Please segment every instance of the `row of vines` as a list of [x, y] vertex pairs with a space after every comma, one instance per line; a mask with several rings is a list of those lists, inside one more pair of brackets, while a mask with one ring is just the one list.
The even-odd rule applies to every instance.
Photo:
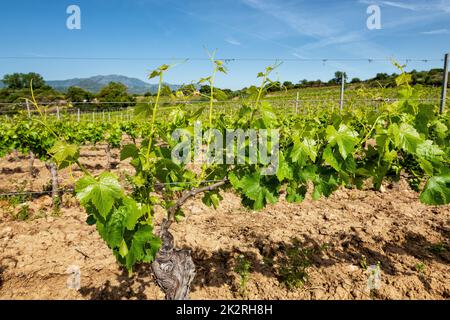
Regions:
[[[158, 117], [164, 76], [173, 66], [163, 65], [149, 75], [159, 80], [158, 94], [152, 103], [142, 104], [135, 111], [140, 120], [118, 123], [70, 123], [45, 119], [45, 115], [30, 119], [18, 117], [11, 121], [0, 124], [0, 156], [15, 150], [33, 155], [48, 162], [51, 170], [77, 166], [85, 173], [75, 184], [75, 195], [87, 212], [87, 224], [94, 225], [119, 262], [132, 274], [134, 266], [139, 263], [150, 263], [156, 280], [168, 299], [187, 299], [195, 271], [195, 267], [189, 251], [175, 248], [170, 226], [183, 216], [183, 205], [190, 197], [201, 196], [204, 203], [213, 208], [220, 205], [222, 191], [229, 188], [241, 196], [243, 205], [257, 210], [278, 201], [283, 189], [289, 202], [301, 202], [309, 191], [314, 199], [330, 196], [339, 187], [379, 189], [385, 179], [399, 179], [401, 174], [407, 177], [410, 184], [420, 195], [420, 201], [430, 205], [442, 205], [450, 203], [450, 141], [449, 137], [450, 113], [439, 115], [437, 105], [422, 103], [415, 88], [410, 85], [411, 77], [403, 71], [403, 66], [395, 65], [403, 72], [397, 79], [396, 102], [382, 102], [378, 108], [359, 108], [345, 111], [319, 109], [313, 113], [293, 115], [277, 112], [265, 97], [272, 83], [269, 77], [275, 67], [269, 67], [257, 75], [262, 85], [250, 89], [247, 101], [234, 113], [213, 109], [216, 102], [214, 87], [217, 74], [227, 72], [224, 63], [211, 56], [212, 73], [198, 82], [210, 85], [209, 103], [204, 108], [188, 111], [181, 104], [172, 110], [169, 116]], [[180, 142], [173, 139], [172, 132], [181, 128], [193, 133], [195, 122], [203, 121], [203, 130], [216, 129], [226, 137], [226, 129], [262, 129], [279, 131], [278, 165], [274, 175], [263, 175], [264, 166], [250, 161], [248, 151], [242, 164], [204, 163], [197, 168], [172, 160], [172, 150]], [[107, 143], [107, 153], [112, 148], [120, 148], [120, 160], [130, 159], [136, 173], [129, 180], [132, 190], [126, 189], [116, 176], [107, 170], [96, 177], [84, 167], [79, 158], [80, 145]], [[153, 225], [156, 207], [162, 207], [167, 214], [159, 226]], [[204, 135], [202, 144], [207, 151], [214, 146], [214, 136]], [[128, 135], [133, 143], [122, 144], [123, 134]], [[39, 104], [32, 99], [31, 103], [41, 113]], [[248, 136], [244, 145], [249, 146]]]

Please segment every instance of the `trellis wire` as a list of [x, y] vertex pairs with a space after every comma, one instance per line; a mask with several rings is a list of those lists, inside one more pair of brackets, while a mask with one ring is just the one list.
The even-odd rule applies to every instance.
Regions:
[[[335, 102], [350, 102], [367, 103], [371, 102], [380, 103], [386, 103], [402, 101], [402, 99], [394, 98], [374, 98], [370, 99], [358, 98], [344, 98], [343, 99], [339, 98], [315, 99], [279, 99], [275, 98], [271, 99], [273, 103], [292, 103], [296, 105], [299, 103], [321, 103], [326, 102], [330, 103]], [[77, 120], [80, 121], [80, 117], [89, 113], [93, 118], [92, 113], [115, 112], [119, 113], [132, 111], [134, 107], [127, 107], [127, 108], [100, 110], [85, 110], [81, 111], [81, 109], [71, 110], [59, 110], [60, 114], [70, 115], [77, 114]], [[171, 102], [161, 103], [171, 106], [160, 106], [159, 111], [162, 112], [168, 110], [176, 109], [181, 107], [192, 108], [198, 108], [205, 107], [207, 102], [201, 101], [203, 102]], [[243, 101], [220, 101], [222, 102], [217, 102], [212, 106], [216, 108], [226, 104], [235, 107], [239, 106]], [[441, 101], [441, 98], [431, 98], [416, 98], [408, 99], [409, 101], [424, 102], [437, 102]], [[15, 114], [20, 112], [28, 111], [20, 109], [21, 110], [1, 110], [0, 114]], [[58, 110], [51, 112], [47, 112], [48, 116], [58, 116]], [[3, 103], [3, 105], [19, 105], [14, 103]], [[447, 95], [446, 102], [450, 99]], [[29, 115], [30, 116], [35, 112], [30, 112]], [[54, 105], [58, 107], [59, 105]]]
[[[144, 101], [140, 102], [135, 102], [129, 101], [123, 102], [119, 102], [72, 102], [65, 104], [54, 102], [48, 103], [42, 102], [38, 102], [38, 104], [46, 106], [62, 106], [72, 104], [90, 104], [94, 105], [115, 104], [153, 104], [153, 102]], [[164, 101], [160, 102], [161, 105], [168, 104], [183, 104], [189, 106], [197, 104], [206, 104], [210, 102], [206, 101], [200, 101], [196, 100], [192, 101], [175, 100], [171, 101]], [[397, 101], [402, 99], [389, 97], [383, 98], [358, 98], [344, 99], [349, 100], [361, 102], [378, 101]], [[329, 100], [340, 101], [340, 98], [333, 98], [311, 99], [301, 99], [301, 95], [299, 101], [314, 102], [318, 102], [325, 101]], [[298, 100], [293, 98], [274, 97], [266, 97], [267, 100], [271, 100], [289, 102], [295, 102]], [[242, 103], [248, 101], [244, 100], [232, 100], [218, 101], [214, 103], [218, 104], [237, 104]], [[431, 98], [412, 98], [407, 100], [414, 101], [440, 101], [439, 97], [434, 98], [430, 97]], [[5, 105], [26, 106], [26, 103], [0, 102], [0, 105]], [[91, 112], [96, 110], [84, 110]], [[127, 108], [116, 109], [119, 110], [123, 110]], [[98, 110], [101, 111], [110, 111], [108, 110]], [[76, 110], [71, 111], [76, 113]], [[450, 97], [447, 97], [448, 100]], [[21, 111], [25, 111], [25, 109]]]
[[[373, 58], [369, 57], [359, 58], [273, 58], [251, 57], [220, 57], [215, 60], [221, 60], [226, 62], [243, 61], [280, 62], [278, 61], [297, 62], [320, 62], [324, 63], [329, 62], [366, 62], [370, 63], [375, 62], [392, 62], [392, 60], [410, 62], [421, 62], [425, 63], [432, 62], [442, 62], [443, 58], [404, 58], [406, 57], [398, 58]], [[88, 60], [103, 60], [108, 61], [112, 60], [125, 61], [210, 61], [210, 58], [200, 57], [92, 57], [58, 56], [0, 56], [0, 60], [81, 60], [79, 61]]]
[[[192, 185], [196, 184], [215, 183], [223, 181], [224, 180], [203, 180], [199, 181], [194, 181], [176, 182], [160, 183], [160, 182], [153, 184], [156, 186], [162, 187], [172, 185]], [[28, 191], [14, 192], [0, 193], [0, 197], [6, 197], [26, 195], [43, 195], [50, 194], [52, 193], [51, 189], [50, 191]], [[73, 193], [75, 189], [71, 188], [68, 188], [70, 189], [58, 189], [57, 192], [60, 193]]]

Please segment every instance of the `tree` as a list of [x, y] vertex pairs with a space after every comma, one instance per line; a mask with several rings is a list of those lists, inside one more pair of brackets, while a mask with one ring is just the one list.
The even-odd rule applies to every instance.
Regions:
[[34, 89], [38, 89], [41, 88], [46, 87], [46, 85], [45, 81], [41, 75], [33, 72], [25, 74], [22, 75], [22, 76], [24, 84], [24, 88], [30, 88], [30, 85], [32, 79], [32, 84]]
[[335, 75], [333, 79], [332, 78], [330, 82], [337, 84], [341, 84], [342, 78], [343, 76], [345, 81], [348, 79], [346, 72], [338, 71], [337, 72], [336, 70]]
[[389, 77], [390, 76], [386, 73], [377, 73], [374, 79], [380, 81], [387, 80]]
[[92, 99], [94, 95], [91, 93], [79, 87], [73, 86], [72, 86], [68, 88], [66, 95], [67, 100], [71, 102], [90, 102]]
[[192, 84], [187, 84], [189, 85], [184, 85], [179, 89], [184, 95], [189, 96], [193, 95], [197, 91], [196, 87]]
[[18, 90], [19, 89], [30, 88], [31, 80], [33, 81], [33, 88], [36, 89], [46, 87], [45, 81], [41, 75], [33, 72], [31, 72], [26, 74], [22, 73], [18, 73], [8, 74], [3, 77], [3, 82], [8, 89]]
[[354, 77], [351, 81], [352, 84], [361, 83], [362, 82], [360, 78], [355, 77], [355, 79]]
[[282, 85], [281, 84], [279, 81], [273, 81], [275, 82], [268, 83], [266, 87], [267, 92], [273, 92], [280, 91]]
[[[223, 101], [228, 99], [231, 92], [231, 90], [230, 89], [226, 89], [222, 90], [218, 88], [214, 87], [213, 96], [215, 100], [219, 101]], [[211, 94], [211, 87], [208, 85], [204, 85], [200, 87], [199, 91], [202, 95], [207, 96], [209, 97]]]
[[210, 86], [208, 85], [202, 85], [199, 90], [200, 93], [205, 95], [209, 95], [211, 90]]
[[101, 107], [117, 108], [121, 108], [131, 106], [135, 104], [136, 99], [131, 95], [127, 93], [127, 88], [124, 84], [115, 82], [110, 82], [107, 86], [103, 87], [96, 97], [102, 103]]
[[294, 88], [294, 84], [290, 81], [287, 81], [283, 82], [283, 87], [284, 87], [289, 90], [289, 89], [293, 89]]
[[19, 73], [16, 73], [12, 74], [8, 74], [4, 76], [2, 81], [8, 89], [22, 89], [23, 87], [23, 85], [21, 77]]

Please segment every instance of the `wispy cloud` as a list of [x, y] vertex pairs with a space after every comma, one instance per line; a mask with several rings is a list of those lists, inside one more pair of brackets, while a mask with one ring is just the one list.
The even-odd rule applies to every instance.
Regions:
[[288, 26], [299, 34], [309, 36], [321, 38], [335, 34], [335, 30], [328, 24], [323, 22], [317, 15], [308, 15], [305, 10], [300, 11], [299, 8], [292, 8], [292, 6], [285, 3], [280, 4], [279, 1], [249, 0], [242, 0], [244, 4], [278, 20], [288, 25]]
[[328, 37], [303, 46], [302, 49], [305, 50], [319, 49], [333, 45], [338, 45], [342, 44], [351, 43], [364, 40], [364, 38], [360, 32], [351, 32], [341, 35]]
[[228, 37], [224, 39], [227, 43], [232, 44], [230, 45], [240, 46], [242, 45], [241, 42], [240, 42], [232, 37]]
[[413, 4], [401, 2], [383, 1], [380, 3], [386, 6], [389, 6], [397, 8], [410, 10], [415, 11], [417, 10], [417, 6], [416, 6]]
[[296, 53], [297, 52], [293, 52], [292, 55], [297, 58], [300, 59], [306, 59], [309, 57]]
[[419, 12], [428, 11], [446, 13], [450, 13], [450, 0], [417, 0], [409, 2], [395, 1], [366, 0], [359, 0], [360, 3], [367, 4], [376, 4], [381, 6], [398, 8], [413, 11]]
[[450, 30], [448, 29], [436, 29], [438, 30], [434, 30], [421, 32], [421, 34], [426, 35], [437, 35], [450, 34]]
[[[269, 0], [242, 0], [242, 2], [251, 8], [283, 23], [292, 30], [297, 36], [308, 37], [311, 42], [294, 49], [292, 53], [295, 57], [309, 55], [309, 51], [315, 49], [319, 49], [331, 46], [358, 41], [364, 41], [363, 33], [344, 30], [338, 19], [331, 19], [329, 14], [318, 15], [318, 13], [307, 9], [304, 2], [295, 1], [279, 3], [279, 1]], [[302, 38], [303, 41], [308, 38]]]
[[[285, 49], [291, 50], [295, 50], [295, 47], [279, 42], [271, 38], [267, 37], [267, 35], [261, 32], [255, 32], [249, 31], [245, 28], [238, 25], [228, 24], [230, 23], [221, 22], [217, 19], [212, 18], [207, 15], [197, 13], [194, 11], [187, 10], [179, 6], [174, 3], [172, 7], [176, 10], [184, 14], [213, 25], [219, 26], [220, 28], [232, 31], [234, 33], [248, 37], [257, 39]], [[224, 40], [235, 45], [239, 42], [240, 45], [243, 45], [238, 41], [233, 41], [236, 43], [232, 43], [226, 40], [231, 40], [227, 38]]]

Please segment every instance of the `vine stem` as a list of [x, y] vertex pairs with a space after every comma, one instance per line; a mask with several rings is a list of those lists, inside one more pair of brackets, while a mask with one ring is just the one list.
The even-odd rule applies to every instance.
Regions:
[[77, 160], [74, 162], [78, 165], [85, 175], [90, 176], [92, 176], [90, 172], [81, 164], [79, 160]]
[[34, 120], [42, 124], [45, 128], [57, 138], [62, 139], [47, 125], [46, 120], [46, 118], [39, 107], [39, 106], [35, 98], [33, 87], [33, 79], [31, 79], [30, 82], [30, 87], [32, 100], [26, 98], [25, 100], [28, 101], [30, 101], [37, 110], [42, 120]]
[[259, 102], [261, 98], [263, 89], [265, 85], [267, 78], [268, 74], [266, 72], [263, 77], [263, 80], [259, 89], [257, 97], [255, 104], [255, 108], [252, 111], [250, 118], [249, 125], [251, 125], [251, 123], [253, 120], [256, 109], [257, 110], [259, 106]]
[[147, 162], [149, 159], [151, 147], [154, 131], [154, 126], [156, 118], [156, 113], [159, 102], [162, 84], [163, 78], [163, 73], [161, 70], [159, 76], [158, 89], [157, 96], [154, 105], [152, 115], [151, 126], [150, 131], [149, 142], [146, 156]]
[[204, 187], [198, 188], [193, 189], [189, 191], [185, 191], [182, 195], [173, 206], [168, 209], [168, 219], [164, 221], [161, 227], [162, 233], [168, 230], [172, 223], [175, 219], [175, 215], [177, 211], [181, 208], [186, 201], [195, 196], [201, 193], [214, 190], [226, 184], [229, 178], [225, 178], [225, 179], [210, 185]]
[[[206, 151], [207, 153], [209, 148], [211, 137], [212, 121], [212, 117], [214, 94], [214, 87], [216, 75], [218, 70], [216, 65], [215, 64], [214, 60], [214, 56], [215, 55], [211, 56], [211, 62], [213, 63], [214, 67], [213, 73], [210, 82], [210, 95], [209, 100], [210, 98], [209, 105], [209, 128], [206, 146]], [[203, 180], [207, 166], [206, 164], [203, 164], [202, 169], [199, 180]]]
[[379, 121], [383, 116], [384, 118], [384, 115], [381, 115], [377, 117], [373, 125], [365, 137], [361, 140], [359, 144], [360, 146], [366, 142], [369, 138]]

